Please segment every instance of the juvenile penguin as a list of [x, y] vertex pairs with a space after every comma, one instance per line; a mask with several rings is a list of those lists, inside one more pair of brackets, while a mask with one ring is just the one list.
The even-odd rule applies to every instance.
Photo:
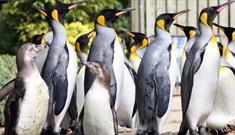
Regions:
[[190, 134], [192, 135], [196, 134], [197, 126], [199, 129], [199, 134], [206, 134], [205, 127], [206, 121], [209, 115], [213, 108], [214, 99], [217, 87], [219, 75], [220, 58], [220, 54], [218, 45], [217, 40], [214, 33], [212, 29], [213, 21], [220, 11], [233, 2], [228, 2], [218, 6], [208, 7], [203, 9], [200, 14], [199, 19], [199, 30], [200, 34], [196, 41], [193, 45], [188, 55], [184, 66], [182, 75], [181, 92], [182, 110], [183, 116], [183, 120], [178, 134], [183, 135], [187, 133], [188, 129], [190, 130]]
[[149, 42], [148, 39], [145, 34], [141, 33], [133, 32], [127, 32], [127, 34], [133, 38], [134, 42], [131, 46], [130, 49], [130, 54], [129, 59], [131, 63], [132, 63], [135, 70], [137, 73], [141, 60], [142, 59], [138, 56], [137, 51], [137, 50], [145, 47], [148, 46]]
[[59, 3], [48, 11], [44, 9], [33, 4], [33, 7], [37, 9], [40, 13], [47, 17], [49, 24], [52, 28], [53, 36], [44, 65], [41, 74], [43, 78], [48, 85], [50, 98], [49, 101], [49, 107], [47, 121], [45, 125], [45, 129], [42, 133], [49, 133], [53, 132], [58, 133], [60, 130], [60, 125], [66, 113], [70, 103], [75, 86], [78, 67], [77, 58], [76, 53], [72, 47], [67, 41], [67, 38], [64, 26], [63, 17], [68, 11], [79, 6], [79, 5], [85, 1], [78, 2], [69, 4]]
[[[115, 105], [115, 109], [117, 110], [118, 106], [119, 106], [121, 94], [123, 86], [124, 66], [124, 55], [123, 50], [118, 40], [118, 37], [116, 33], [112, 27], [112, 21], [116, 20], [118, 16], [120, 16], [132, 10], [133, 9], [114, 10], [116, 9], [105, 9], [96, 17], [95, 22], [95, 27], [96, 35], [93, 41], [92, 42], [90, 50], [88, 57], [88, 61], [100, 61], [104, 63], [108, 68], [109, 71], [111, 75], [110, 88], [113, 102], [112, 100], [113, 105]], [[90, 71], [86, 69], [85, 74], [85, 94], [87, 93], [91, 86], [95, 78], [95, 77]]]
[[215, 97], [215, 99], [213, 109], [208, 118], [207, 123], [207, 127], [212, 128], [214, 133], [219, 134], [227, 134], [228, 132], [227, 130], [223, 130], [225, 126], [235, 119], [235, 105], [233, 104], [235, 101], [234, 96], [235, 90], [234, 91], [235, 85], [235, 67], [231, 65], [227, 62], [227, 57], [229, 60], [229, 57], [234, 57], [231, 53], [228, 47], [233, 44], [233, 40], [235, 40], [235, 28], [221, 26], [217, 24], [213, 24], [216, 26], [221, 30], [224, 32], [227, 37], [229, 42], [228, 46], [223, 48], [223, 54], [221, 60], [220, 68], [220, 72], [217, 90]]
[[182, 55], [180, 65], [180, 71], [182, 76], [183, 67], [186, 60], [186, 54], [187, 56], [192, 46], [195, 42], [197, 37], [196, 34], [197, 36], [197, 29], [195, 27], [191, 26], [183, 26], [175, 23], [174, 25], [180, 29], [184, 32], [187, 39], [187, 41], [185, 45], [183, 47]]
[[110, 91], [110, 75], [109, 71], [107, 67], [104, 63], [96, 61], [97, 62], [85, 62], [85, 64], [88, 70], [89, 70], [95, 75], [95, 79], [87, 94], [86, 95], [84, 106], [83, 126], [83, 130], [85, 135], [117, 135], [117, 125], [115, 117], [115, 111], [111, 104], [112, 100], [111, 98], [112, 98]]
[[158, 134], [162, 132], [162, 126], [163, 124], [169, 108], [171, 97], [171, 82], [169, 72], [170, 65], [171, 61], [170, 59], [171, 55], [170, 55], [172, 40], [171, 36], [169, 32], [169, 29], [174, 20], [184, 13], [188, 12], [188, 10], [184, 10], [176, 13], [167, 13], [159, 15], [156, 19], [155, 26], [155, 37], [153, 41], [149, 45], [146, 50], [144, 54], [138, 70], [137, 77], [137, 84], [136, 95], [137, 107], [139, 115], [140, 120], [140, 124], [137, 131], [137, 135], [145, 135], [146, 133], [151, 134]]
[[18, 72], [16, 77], [15, 82], [14, 88], [7, 100], [4, 110], [5, 122], [5, 135], [22, 135], [31, 134], [38, 135], [40, 134], [47, 117], [48, 105], [49, 96], [48, 92], [48, 88], [46, 84], [42, 78], [36, 66], [34, 58], [39, 51], [36, 46], [31, 43], [27, 43], [22, 45], [17, 52], [16, 59], [17, 68]]
[[[13, 79], [3, 86], [0, 90], [0, 101], [4, 99], [13, 89], [15, 84], [15, 78]], [[33, 36], [32, 41], [33, 44], [31, 45], [36, 45], [36, 46], [39, 50], [35, 59], [37, 58], [37, 57], [40, 53], [40, 52], [44, 50], [44, 45], [42, 44], [43, 42], [44, 33], [40, 34], [38, 34]], [[35, 62], [38, 68], [39, 70], [40, 68], [38, 66], [37, 61], [35, 60], [36, 62]]]

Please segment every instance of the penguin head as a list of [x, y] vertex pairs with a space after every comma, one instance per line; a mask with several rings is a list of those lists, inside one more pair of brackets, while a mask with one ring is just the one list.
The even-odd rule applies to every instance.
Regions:
[[143, 48], [149, 44], [148, 38], [147, 38], [145, 34], [136, 32], [127, 32], [128, 35], [132, 37], [135, 43], [135, 45], [140, 45], [137, 47], [142, 48]]
[[42, 44], [44, 41], [44, 35], [45, 35], [43, 32], [42, 34], [38, 34], [33, 36], [32, 39], [32, 43], [36, 45]]
[[190, 10], [185, 10], [175, 13], [165, 13], [160, 15], [156, 18], [155, 27], [156, 25], [155, 30], [156, 32], [156, 28], [169, 32], [170, 27], [174, 20], [175, 20], [180, 16], [185, 13], [189, 11]]
[[132, 54], [136, 54], [137, 49], [136, 45], [132, 45], [130, 49], [130, 51]]
[[47, 17], [47, 19], [51, 19], [54, 20], [59, 23], [64, 24], [63, 16], [67, 13], [72, 9], [76, 8], [77, 7], [86, 1], [81, 1], [79, 2], [71, 3], [67, 4], [58, 2], [58, 4], [52, 7], [53, 8], [49, 10], [45, 10], [44, 8], [37, 6], [34, 2], [33, 7], [35, 8], [43, 15]]
[[18, 49], [16, 56], [17, 60], [16, 58], [16, 61], [22, 61], [19, 59], [23, 59], [25, 61], [29, 61], [36, 57], [39, 51], [39, 50], [36, 46], [36, 45], [31, 43], [27, 43], [23, 45]]
[[102, 10], [98, 16], [96, 18], [95, 23], [100, 25], [103, 26], [108, 27], [112, 27], [112, 21], [116, 20], [118, 17], [124, 14], [133, 10], [135, 9], [124, 9], [120, 10], [110, 9], [105, 9], [103, 10]]
[[174, 23], [174, 25], [183, 31], [188, 39], [189, 39], [193, 38], [196, 34], [197, 33], [197, 29], [195, 27], [191, 26], [183, 26], [176, 23]]
[[224, 32], [227, 37], [229, 41], [230, 42], [235, 40], [235, 28], [231, 27], [227, 27], [219, 25], [215, 23], [213, 23], [215, 27], [216, 26], [217, 27]]
[[32, 43], [36, 45], [36, 46], [40, 51], [46, 48], [47, 46], [47, 45], [43, 43], [45, 43], [45, 39], [44, 38], [45, 34], [43, 32], [42, 34], [34, 35], [32, 39]]
[[86, 48], [88, 44], [90, 39], [95, 32], [94, 30], [91, 31], [78, 37], [75, 43], [75, 48], [77, 53], [83, 52], [86, 53]]
[[209, 28], [212, 28], [213, 24], [213, 22], [216, 16], [226, 7], [230, 4], [234, 2], [235, 1], [230, 1], [228, 2], [218, 6], [213, 6], [205, 8], [201, 11], [199, 18], [199, 21], [203, 24]]

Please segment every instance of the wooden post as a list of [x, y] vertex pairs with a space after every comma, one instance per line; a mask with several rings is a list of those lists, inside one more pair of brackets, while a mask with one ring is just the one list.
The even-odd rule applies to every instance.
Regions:
[[153, 35], [154, 33], [155, 17], [156, 19], [155, 14], [155, 8], [156, 10], [155, 5], [155, 0], [146, 0], [146, 32], [147, 36]]

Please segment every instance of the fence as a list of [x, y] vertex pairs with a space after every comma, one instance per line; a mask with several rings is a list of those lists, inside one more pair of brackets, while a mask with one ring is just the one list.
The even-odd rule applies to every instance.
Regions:
[[[186, 9], [190, 9], [190, 13], [189, 11], [186, 15], [183, 15], [176, 20], [176, 22], [180, 24], [185, 25], [197, 26], [198, 20], [198, 16], [200, 13], [201, 9], [202, 9], [209, 6], [216, 6], [224, 3], [229, 1], [231, 0], [131, 0], [132, 7], [136, 9], [132, 14], [132, 30], [135, 31], [139, 31], [147, 34], [148, 36], [153, 34], [154, 32], [154, 24], [156, 16], [157, 16], [162, 13], [169, 12], [167, 13], [173, 12], [171, 13]], [[214, 22], [225, 26], [231, 26], [235, 27], [235, 3], [234, 3], [229, 6], [230, 7], [224, 9], [215, 20]], [[174, 35], [183, 35], [182, 31], [173, 26], [171, 28], [171, 33]], [[216, 28], [214, 28], [216, 35], [220, 31]]]

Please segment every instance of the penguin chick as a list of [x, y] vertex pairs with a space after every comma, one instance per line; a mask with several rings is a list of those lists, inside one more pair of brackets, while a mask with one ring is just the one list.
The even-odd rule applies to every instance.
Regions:
[[110, 74], [107, 67], [104, 63], [96, 61], [97, 62], [86, 62], [85, 64], [88, 69], [91, 73], [95, 75], [95, 79], [91, 87], [86, 95], [84, 107], [83, 126], [83, 130], [85, 135], [113, 135], [117, 134], [117, 125], [115, 115], [114, 107], [111, 106], [111, 96], [109, 84], [110, 84]]
[[18, 72], [16, 77], [15, 82], [14, 88], [7, 100], [4, 110], [5, 122], [5, 135], [12, 135], [16, 134], [21, 135], [30, 134], [39, 135], [41, 131], [46, 120], [48, 108], [48, 98], [49, 100], [48, 88], [46, 84], [42, 78], [38, 70], [34, 60], [39, 50], [35, 46], [30, 43], [25, 43], [27, 44], [22, 45], [17, 52], [16, 59], [17, 68]]

